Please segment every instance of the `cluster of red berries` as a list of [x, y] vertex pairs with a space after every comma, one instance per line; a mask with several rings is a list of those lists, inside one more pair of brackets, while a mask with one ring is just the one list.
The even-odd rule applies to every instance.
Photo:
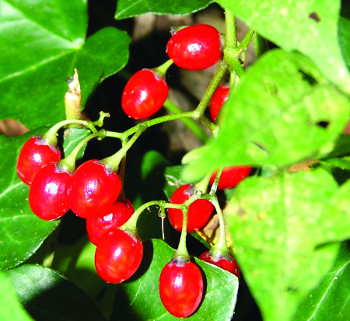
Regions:
[[[86, 219], [86, 226], [89, 238], [96, 245], [95, 262], [97, 273], [108, 283], [120, 283], [130, 278], [136, 271], [141, 263], [143, 252], [143, 245], [136, 233], [132, 233], [119, 228], [135, 213], [132, 204], [122, 195], [122, 181], [118, 174], [108, 162], [103, 160], [89, 160], [80, 165], [76, 170], [70, 168], [61, 158], [60, 150], [44, 137], [31, 137], [24, 145], [20, 153], [17, 164], [17, 171], [21, 180], [30, 186], [29, 195], [29, 205], [33, 212], [43, 220], [52, 220], [60, 218], [70, 209], [79, 217]], [[166, 309], [176, 317], [187, 317], [195, 312], [203, 298], [203, 278], [199, 267], [193, 262], [175, 257], [162, 269], [159, 284], [160, 297]], [[167, 52], [171, 60], [179, 67], [194, 70], [207, 68], [216, 63], [221, 57], [221, 48], [220, 35], [216, 29], [207, 25], [196, 25], [174, 32], [167, 45]], [[122, 107], [126, 114], [135, 119], [150, 117], [161, 108], [168, 96], [168, 87], [164, 78], [151, 69], [142, 69], [132, 76], [126, 86], [122, 96]], [[215, 208], [209, 200], [199, 198], [189, 205], [187, 217], [187, 232], [192, 233], [204, 227], [208, 222]], [[219, 189], [234, 188], [240, 181], [249, 175], [251, 167], [229, 167], [223, 170], [218, 186]], [[200, 259], [214, 264], [239, 276], [239, 270], [236, 262], [231, 255], [214, 255], [209, 251], [201, 254]], [[210, 107], [211, 118], [215, 121], [221, 107], [227, 98], [229, 89], [227, 86], [221, 86], [214, 95]], [[193, 185], [188, 184], [179, 187], [170, 198], [171, 204], [183, 204], [195, 193]], [[168, 209], [168, 217], [171, 224], [177, 231], [182, 231], [183, 217], [182, 209]], [[216, 174], [214, 172], [209, 184], [214, 182]]]

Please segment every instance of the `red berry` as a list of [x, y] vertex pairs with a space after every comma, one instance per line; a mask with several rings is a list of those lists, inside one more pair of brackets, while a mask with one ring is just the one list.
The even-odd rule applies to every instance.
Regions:
[[231, 255], [225, 256], [223, 256], [219, 258], [214, 258], [209, 251], [206, 251], [199, 256], [199, 259], [208, 262], [217, 266], [232, 273], [238, 277], [240, 277], [240, 271], [237, 263], [235, 259]]
[[168, 41], [166, 50], [170, 59], [179, 67], [192, 70], [198, 70], [207, 68], [215, 64], [221, 58], [221, 45], [219, 32], [212, 26], [203, 24], [199, 24], [184, 28], [176, 32]]
[[136, 271], [141, 263], [143, 252], [143, 244], [137, 237], [126, 232], [118, 228], [116, 228], [106, 234], [97, 245], [95, 256], [95, 264], [97, 272], [102, 279], [110, 283], [120, 283], [130, 278]]
[[214, 93], [211, 100], [209, 108], [210, 115], [213, 122], [215, 122], [223, 104], [225, 103], [229, 96], [229, 86], [225, 84], [223, 84], [218, 87]]
[[[236, 186], [244, 179], [249, 176], [249, 175], [251, 171], [252, 167], [248, 166], [231, 166], [233, 167], [228, 167], [223, 169], [219, 182], [218, 187], [219, 190], [222, 190], [232, 188]], [[217, 173], [217, 171], [215, 171], [212, 175], [210, 179], [210, 184], [213, 184], [214, 181]]]
[[120, 177], [114, 172], [110, 170], [98, 160], [89, 160], [78, 167], [73, 176], [72, 183], [72, 188], [69, 197], [70, 208], [78, 217], [86, 218], [99, 215], [101, 213], [106, 213], [116, 201], [121, 191], [122, 185]]
[[[208, 200], [202, 199], [198, 199], [192, 203], [189, 207], [187, 217], [187, 232], [191, 233], [205, 226], [208, 222], [212, 214], [214, 207]], [[192, 196], [194, 192], [193, 185], [189, 184], [185, 184], [187, 185], [180, 186], [172, 195], [170, 199], [170, 203], [177, 204], [182, 204], [186, 201]], [[182, 210], [178, 209], [168, 209], [168, 218], [171, 224], [176, 231], [181, 231], [182, 227], [183, 219], [183, 214]]]
[[136, 119], [140, 119], [149, 117], [156, 113], [163, 105], [168, 95], [168, 86], [164, 79], [160, 75], [149, 69], [142, 69], [134, 74], [127, 83], [122, 94], [122, 107], [125, 113], [130, 117]]
[[125, 202], [121, 201], [117, 201], [110, 210], [105, 213], [101, 215], [95, 216], [90, 217], [86, 219], [86, 225], [88, 236], [91, 242], [97, 245], [100, 240], [105, 233], [116, 227], [120, 227], [130, 218], [134, 211], [133, 207], [130, 201], [126, 200]]
[[164, 306], [168, 312], [177, 317], [187, 317], [193, 314], [197, 309], [201, 302], [203, 295], [203, 280], [201, 272], [197, 265], [194, 263], [189, 261], [185, 263], [180, 263], [175, 260], [168, 263], [163, 269], [160, 276], [159, 285], [159, 290], [161, 299]]
[[61, 217], [69, 210], [68, 195], [70, 191], [72, 177], [71, 173], [67, 172], [56, 163], [50, 163], [39, 170], [34, 178], [29, 190], [29, 204], [32, 211], [39, 217], [44, 220], [53, 220]]
[[37, 172], [44, 166], [50, 163], [54, 162], [58, 162], [61, 158], [61, 154], [59, 149], [55, 146], [50, 146], [47, 141], [38, 136], [30, 138], [23, 146], [19, 155], [17, 162], [17, 172], [20, 179], [25, 183], [29, 185], [31, 184]]

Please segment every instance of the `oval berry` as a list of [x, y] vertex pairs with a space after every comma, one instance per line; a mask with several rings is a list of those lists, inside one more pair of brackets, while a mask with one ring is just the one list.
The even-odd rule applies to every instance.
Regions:
[[168, 95], [168, 86], [164, 79], [160, 75], [149, 69], [142, 69], [134, 74], [127, 83], [122, 94], [122, 107], [125, 113], [131, 118], [138, 119], [146, 118], [151, 116], [161, 109]]
[[62, 217], [69, 209], [68, 197], [71, 187], [72, 175], [63, 169], [56, 163], [51, 163], [40, 169], [34, 178], [29, 191], [29, 205], [34, 214], [44, 220], [53, 220]]
[[219, 257], [220, 258], [214, 258], [210, 252], [211, 251], [206, 251], [199, 256], [199, 259], [210, 263], [230, 272], [235, 275], [239, 278], [240, 276], [240, 271], [237, 263], [235, 259], [231, 255]]
[[[214, 207], [208, 200], [202, 199], [198, 199], [192, 203], [189, 207], [187, 217], [187, 232], [191, 233], [205, 226], [208, 222], [212, 214]], [[182, 204], [186, 201], [192, 196], [194, 192], [193, 185], [189, 184], [185, 184], [187, 185], [180, 186], [172, 195], [170, 199], [170, 203], [177, 204]], [[181, 231], [183, 222], [183, 214], [182, 210], [178, 209], [168, 209], [168, 218], [171, 224], [176, 231]]]
[[169, 57], [179, 67], [192, 70], [198, 70], [207, 68], [215, 64], [221, 58], [221, 45], [219, 32], [213, 26], [202, 24], [198, 24], [181, 29], [174, 34], [169, 40], [167, 44], [166, 50]]
[[112, 283], [120, 283], [130, 278], [136, 271], [141, 263], [143, 252], [143, 244], [136, 236], [128, 234], [128, 233], [118, 228], [116, 228], [106, 234], [97, 245], [95, 256], [95, 264], [98, 275], [107, 282]]
[[121, 191], [122, 185], [120, 177], [114, 172], [110, 170], [103, 164], [97, 160], [89, 160], [78, 167], [73, 176], [72, 181], [72, 188], [69, 197], [70, 208], [78, 217], [86, 218], [97, 215], [100, 213], [106, 213], [117, 200]]
[[[232, 188], [236, 186], [244, 179], [249, 176], [250, 172], [251, 172], [252, 168], [251, 166], [231, 166], [233, 167], [228, 167], [224, 168], [220, 177], [219, 183], [218, 185], [218, 189], [221, 190]], [[210, 179], [210, 184], [213, 184], [214, 181], [217, 173], [217, 171], [215, 171], [212, 175]]]
[[210, 116], [213, 122], [215, 122], [223, 104], [225, 103], [229, 96], [229, 86], [226, 84], [224, 84], [219, 86], [216, 90], [213, 95], [210, 103], [209, 110]]
[[59, 162], [61, 158], [61, 153], [59, 149], [55, 146], [50, 146], [45, 139], [38, 136], [34, 136], [29, 139], [23, 146], [19, 155], [17, 162], [17, 173], [19, 177], [22, 181], [28, 185], [31, 184], [37, 172], [44, 166], [50, 163]]
[[179, 318], [183, 317], [187, 317], [191, 315], [196, 311], [200, 304], [203, 296], [203, 280], [201, 271], [195, 263], [189, 261], [185, 263], [179, 263], [175, 260], [168, 263], [163, 269], [160, 276], [159, 285], [159, 290], [162, 303], [169, 313]]
[[130, 201], [126, 200], [125, 202], [121, 201], [117, 201], [110, 210], [105, 213], [101, 215], [95, 216], [90, 217], [86, 219], [86, 227], [89, 239], [93, 244], [97, 245], [105, 233], [111, 230], [116, 227], [120, 227], [130, 218], [134, 211], [133, 207]]

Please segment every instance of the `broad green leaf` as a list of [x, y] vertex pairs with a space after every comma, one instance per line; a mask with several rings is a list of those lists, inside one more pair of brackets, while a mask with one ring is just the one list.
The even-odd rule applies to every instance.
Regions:
[[345, 1], [343, 1], [342, 6], [341, 15], [339, 19], [339, 38], [341, 50], [348, 67], [349, 69], [350, 67], [350, 41], [349, 43], [350, 35], [350, 4]]
[[28, 321], [33, 320], [28, 314], [20, 303], [17, 296], [15, 291], [8, 277], [5, 272], [0, 272], [0, 302], [1, 306], [0, 313], [0, 319], [3, 321]]
[[35, 320], [77, 320], [92, 321], [105, 320], [103, 316], [86, 294], [71, 282], [64, 278], [59, 274], [53, 270], [36, 265], [24, 265], [10, 270], [7, 273], [15, 289], [20, 301]]
[[40, 1], [28, 1], [8, 0], [1, 3], [0, 36], [0, 41], [2, 48], [0, 55], [0, 90], [2, 94], [0, 100], [1, 107], [0, 119], [11, 118], [21, 122], [29, 128], [33, 129], [45, 125], [50, 125], [64, 118], [64, 95], [67, 89], [66, 78], [72, 76], [74, 67], [78, 68], [82, 91], [83, 107], [92, 90], [104, 79], [124, 67], [128, 58], [128, 47], [129, 38], [126, 33], [113, 28], [102, 29], [85, 41], [87, 25], [87, 11], [86, 0], [73, 0], [68, 2], [60, 0]]
[[0, 270], [6, 270], [18, 265], [23, 262], [35, 252], [45, 239], [58, 225], [60, 221], [52, 221], [48, 222], [40, 219], [31, 212], [28, 202], [28, 197], [29, 187], [20, 181], [17, 175], [16, 168], [17, 158], [21, 148], [27, 139], [34, 135], [44, 134], [45, 128], [22, 136], [10, 138], [4, 136], [0, 136], [0, 150], [2, 155], [7, 155], [2, 160], [0, 167], [0, 204]]
[[117, 9], [115, 15], [115, 19], [123, 19], [132, 17], [150, 12], [161, 15], [170, 14], [177, 14], [182, 15], [192, 13], [198, 11], [207, 7], [214, 0], [193, 0], [191, 1], [181, 0], [171, 3], [166, 0], [155, 1], [149, 0], [119, 0], [117, 3]]
[[233, 198], [226, 209], [226, 216], [229, 228], [234, 244], [236, 257], [251, 291], [260, 309], [265, 320], [291, 320], [298, 306], [305, 298], [312, 289], [316, 287], [327, 272], [332, 268], [338, 253], [340, 242], [350, 237], [350, 202], [348, 197], [350, 189], [350, 181], [339, 188], [332, 176], [323, 170], [319, 169], [314, 171], [291, 174], [285, 174], [268, 178], [251, 177], [240, 183]]
[[303, 321], [307, 319], [311, 321], [324, 320], [348, 320], [350, 308], [349, 293], [348, 285], [350, 282], [350, 255], [349, 250], [346, 245], [345, 248], [340, 250], [340, 254], [335, 265], [327, 274], [319, 286], [308, 295], [307, 298], [302, 305], [298, 307], [297, 312], [293, 319], [295, 321]]
[[96, 249], [95, 245], [91, 243], [86, 235], [85, 237], [81, 238], [75, 243], [70, 245], [66, 245], [58, 243], [55, 249], [55, 255], [52, 264], [52, 268], [56, 270], [61, 274], [65, 276], [74, 283], [88, 295], [102, 312], [107, 320], [109, 319], [115, 296], [115, 286], [108, 284], [99, 277], [96, 271], [94, 258]]
[[225, 104], [221, 115], [222, 122], [218, 136], [206, 146], [190, 152], [184, 161], [191, 164], [185, 169], [184, 178], [188, 180], [195, 180], [221, 166], [250, 164], [259, 166], [284, 167], [309, 158], [314, 158], [325, 155], [333, 149], [335, 141], [344, 128], [348, 118], [350, 103], [347, 97], [339, 93], [319, 72], [307, 58], [295, 53], [288, 53], [277, 49], [266, 54], [254, 65], [249, 69], [239, 83], [236, 89], [231, 92], [228, 100]]
[[[158, 284], [160, 274], [162, 269], [171, 259], [175, 251], [161, 240], [152, 240], [152, 242], [145, 243], [145, 248], [144, 259], [136, 276], [129, 282], [125, 283], [119, 287], [111, 320], [141, 320], [145, 321], [149, 320], [177, 320], [179, 319], [169, 314], [163, 306], [159, 295]], [[196, 259], [195, 261], [204, 272], [206, 280], [206, 290], [204, 299], [196, 313], [185, 320], [231, 320], [235, 308], [238, 285], [238, 279], [232, 274], [212, 265]]]
[[280, 47], [286, 50], [291, 51], [295, 50], [300, 52], [312, 59], [322, 72], [330, 79], [345, 91], [350, 92], [350, 76], [342, 55], [338, 39], [338, 23], [340, 11], [341, 0], [300, 0], [296, 3], [290, 0], [254, 0], [249, 2], [242, 0], [217, 0], [222, 7], [231, 11], [253, 28], [264, 37], [275, 43]]

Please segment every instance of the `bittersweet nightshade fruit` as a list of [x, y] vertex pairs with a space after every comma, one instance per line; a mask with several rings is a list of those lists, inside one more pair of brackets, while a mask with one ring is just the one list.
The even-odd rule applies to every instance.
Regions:
[[54, 162], [58, 162], [61, 158], [61, 153], [57, 146], [52, 146], [48, 144], [47, 140], [46, 140], [39, 136], [34, 136], [29, 139], [23, 146], [19, 155], [17, 162], [17, 173], [19, 177], [22, 181], [28, 185], [31, 184], [37, 172], [44, 166], [50, 163]]
[[95, 256], [95, 264], [98, 275], [104, 280], [109, 283], [120, 283], [130, 278], [136, 271], [141, 263], [143, 252], [143, 245], [137, 236], [128, 233], [118, 228], [116, 228], [106, 233], [97, 246]]
[[118, 201], [113, 204], [112, 208], [105, 213], [96, 216], [92, 216], [86, 219], [86, 227], [89, 239], [93, 244], [97, 245], [102, 238], [104, 234], [114, 228], [122, 226], [126, 221], [130, 218], [134, 211], [132, 204], [128, 199], [124, 201]]
[[232, 273], [238, 277], [240, 277], [240, 271], [237, 263], [233, 256], [231, 255], [222, 256], [218, 258], [213, 257], [210, 251], [206, 251], [199, 256], [199, 259], [208, 262], [228, 271]]
[[196, 311], [200, 304], [203, 296], [203, 279], [202, 274], [198, 266], [194, 263], [190, 261], [184, 262], [179, 262], [176, 260], [171, 260], [162, 270], [159, 281], [159, 290], [162, 303], [169, 313], [179, 318], [187, 317], [191, 315]]
[[163, 77], [162, 77], [157, 73], [149, 69], [142, 69], [134, 74], [127, 83], [122, 94], [122, 107], [125, 113], [130, 117], [136, 119], [143, 119], [151, 116], [161, 109], [168, 95], [168, 86]]
[[70, 208], [76, 215], [83, 218], [87, 218], [107, 212], [117, 200], [121, 191], [122, 183], [120, 178], [117, 173], [111, 171], [108, 167], [97, 160], [89, 160], [78, 167], [74, 173], [72, 180], [72, 188], [69, 197]]
[[221, 45], [219, 32], [212, 26], [204, 24], [198, 24], [181, 29], [175, 32], [168, 42], [166, 49], [168, 55], [178, 67], [191, 70], [198, 70], [207, 68], [215, 64], [221, 58]]
[[[205, 226], [208, 222], [212, 214], [214, 207], [208, 200], [202, 199], [198, 199], [193, 202], [189, 207], [187, 217], [187, 232], [191, 233]], [[172, 195], [170, 199], [170, 203], [177, 204], [182, 204], [186, 201], [193, 195], [194, 191], [194, 187], [190, 184], [185, 184], [187, 185], [180, 186]], [[168, 208], [168, 218], [171, 224], [176, 231], [181, 231], [182, 227], [183, 219], [183, 214], [182, 210], [178, 209], [172, 209]]]
[[[230, 167], [227, 167], [223, 169], [219, 182], [218, 187], [219, 190], [222, 190], [236, 187], [242, 180], [249, 176], [250, 172], [251, 172], [252, 168], [251, 166], [234, 166]], [[217, 171], [215, 171], [212, 175], [210, 179], [210, 184], [213, 184], [214, 181], [217, 173]]]
[[213, 122], [215, 122], [223, 104], [225, 103], [229, 96], [229, 87], [227, 84], [223, 84], [218, 87], [214, 93], [211, 100], [209, 108], [210, 116]]
[[50, 163], [39, 170], [35, 176], [29, 190], [29, 205], [34, 214], [44, 220], [53, 220], [62, 217], [69, 209], [68, 195], [71, 189], [72, 174], [68, 172], [57, 163]]

